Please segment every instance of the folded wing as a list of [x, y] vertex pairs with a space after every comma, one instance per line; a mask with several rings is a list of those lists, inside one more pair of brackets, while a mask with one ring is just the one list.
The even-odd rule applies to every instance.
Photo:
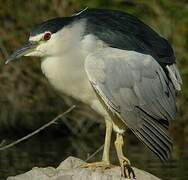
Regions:
[[175, 95], [175, 88], [171, 81], [167, 77], [162, 68], [151, 56], [132, 51], [121, 50], [114, 48], [106, 48], [87, 56], [85, 63], [85, 69], [92, 85], [100, 97], [111, 111], [117, 115], [133, 132], [136, 136], [154, 152], [162, 160], [167, 160], [171, 151], [172, 145], [172, 141], [168, 133], [169, 120], [174, 119], [176, 114]]

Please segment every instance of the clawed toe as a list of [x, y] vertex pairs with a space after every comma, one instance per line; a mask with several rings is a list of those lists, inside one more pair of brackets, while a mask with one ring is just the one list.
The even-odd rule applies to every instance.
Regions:
[[136, 179], [136, 177], [133, 169], [130, 164], [129, 164], [125, 163], [127, 164], [122, 164], [121, 169], [121, 176], [127, 178], [132, 179], [130, 178]]

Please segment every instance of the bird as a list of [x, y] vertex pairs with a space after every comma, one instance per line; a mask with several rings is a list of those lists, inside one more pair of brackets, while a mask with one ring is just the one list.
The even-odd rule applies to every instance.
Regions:
[[106, 128], [103, 153], [101, 162], [86, 163], [83, 167], [94, 167], [111, 168], [110, 157], [111, 134], [114, 130], [116, 138], [114, 143], [119, 163], [121, 167], [121, 171], [122, 176], [129, 178], [135, 175], [130, 162], [123, 152], [124, 144], [124, 140], [127, 129], [131, 130], [135, 136], [163, 161], [168, 161], [172, 150], [173, 142], [169, 132], [169, 128], [171, 120], [175, 119], [177, 110], [176, 105], [176, 92], [181, 90], [182, 80], [176, 64], [176, 58], [173, 49], [168, 41], [144, 22], [133, 15], [122, 11], [106, 9], [86, 8], [80, 12], [66, 17], [58, 17], [50, 19], [34, 26], [30, 33], [28, 40], [22, 47], [15, 50], [7, 59], [6, 64], [14, 60], [23, 56], [33, 56], [41, 58], [41, 67], [42, 71], [54, 88], [60, 92], [72, 97], [80, 101], [89, 106], [104, 117]]

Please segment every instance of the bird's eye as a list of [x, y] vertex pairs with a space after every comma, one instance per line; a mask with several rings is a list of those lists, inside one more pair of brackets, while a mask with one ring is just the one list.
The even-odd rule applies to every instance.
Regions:
[[48, 32], [44, 34], [43, 39], [46, 41], [50, 39], [51, 38], [51, 34], [52, 33]]

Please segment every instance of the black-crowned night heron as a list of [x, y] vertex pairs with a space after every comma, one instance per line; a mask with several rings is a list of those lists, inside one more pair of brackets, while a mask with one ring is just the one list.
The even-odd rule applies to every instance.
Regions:
[[128, 166], [130, 162], [123, 154], [123, 135], [128, 128], [148, 147], [162, 160], [167, 160], [171, 151], [172, 145], [172, 141], [168, 133], [169, 121], [175, 118], [176, 111], [175, 98], [175, 90], [180, 90], [182, 81], [175, 63], [175, 58], [174, 53], [167, 40], [162, 37], [141, 21], [132, 15], [118, 11], [113, 10], [91, 9], [85, 9], [85, 10], [70, 17], [57, 18], [49, 20], [40, 24], [33, 29], [30, 34], [29, 40], [22, 48], [18, 49], [8, 58], [7, 62], [11, 61], [22, 56], [37, 56], [42, 58], [41, 65], [42, 71], [57, 90], [75, 98], [90, 106], [96, 111], [104, 116], [106, 124], [106, 133], [102, 162], [88, 164], [84, 167], [110, 167], [109, 153], [112, 129], [116, 132], [116, 136], [115, 146], [120, 164], [122, 168], [123, 176], [131, 177]]

